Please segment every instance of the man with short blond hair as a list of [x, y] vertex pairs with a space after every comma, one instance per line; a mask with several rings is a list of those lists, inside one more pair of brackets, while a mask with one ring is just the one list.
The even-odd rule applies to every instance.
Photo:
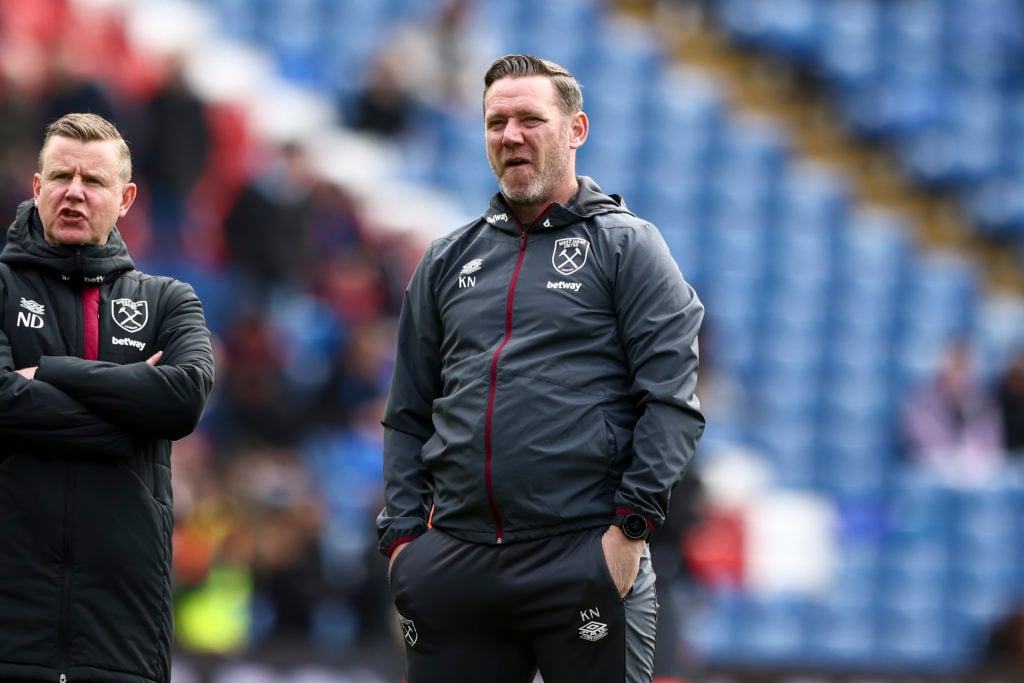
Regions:
[[201, 304], [191, 286], [175, 279], [138, 272], [116, 227], [137, 198], [128, 146], [114, 125], [94, 114], [68, 114], [48, 126], [32, 184], [34, 197], [19, 205], [0, 257], [0, 537], [0, 681], [169, 683], [172, 636], [171, 532], [173, 525], [170, 467], [171, 442], [196, 428], [212, 390], [214, 370], [212, 347]]

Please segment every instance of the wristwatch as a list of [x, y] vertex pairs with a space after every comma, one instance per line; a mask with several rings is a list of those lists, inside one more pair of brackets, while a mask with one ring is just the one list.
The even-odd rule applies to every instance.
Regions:
[[651, 534], [651, 529], [645, 517], [637, 513], [631, 513], [620, 514], [616, 516], [616, 522], [623, 532], [626, 537], [635, 540], [648, 540]]

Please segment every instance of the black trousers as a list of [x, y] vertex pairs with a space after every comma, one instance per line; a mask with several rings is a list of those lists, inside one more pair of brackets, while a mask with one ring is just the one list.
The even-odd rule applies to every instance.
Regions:
[[637, 579], [625, 600], [620, 596], [608, 571], [601, 544], [604, 527], [540, 540], [494, 546], [462, 542], [435, 528], [408, 545], [393, 565], [390, 582], [405, 641], [408, 683], [531, 683], [538, 670], [547, 683], [648, 683], [652, 680], [657, 613], [654, 572], [646, 549]]

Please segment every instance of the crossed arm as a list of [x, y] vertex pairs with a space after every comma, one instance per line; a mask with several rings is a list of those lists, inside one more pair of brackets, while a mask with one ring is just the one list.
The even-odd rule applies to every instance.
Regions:
[[125, 458], [135, 452], [133, 440], [178, 439], [195, 429], [213, 387], [213, 357], [210, 333], [206, 327], [200, 303], [190, 288], [179, 291], [162, 322], [157, 344], [161, 350], [141, 362], [125, 364], [88, 360], [72, 356], [41, 356], [35, 366], [15, 368], [10, 340], [0, 331], [0, 442], [25, 452], [73, 457]]

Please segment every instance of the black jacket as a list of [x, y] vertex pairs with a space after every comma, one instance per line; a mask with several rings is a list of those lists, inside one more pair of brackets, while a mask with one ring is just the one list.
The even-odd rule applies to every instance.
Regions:
[[[213, 385], [213, 354], [201, 304], [190, 286], [166, 277], [155, 277], [137, 271], [116, 228], [106, 245], [85, 247], [47, 245], [32, 201], [20, 205], [0, 259], [0, 678], [165, 683], [169, 680], [172, 637], [171, 574], [172, 507], [169, 442], [189, 434], [199, 422]], [[97, 329], [84, 321], [82, 287], [99, 285], [98, 360], [82, 360], [86, 329]], [[14, 370], [38, 365], [35, 380], [27, 380]], [[156, 368], [144, 363], [158, 349], [164, 354]]]
[[663, 523], [672, 489], [679, 482], [703, 432], [704, 420], [694, 393], [698, 360], [696, 338], [705, 310], [692, 288], [686, 283], [657, 228], [628, 211], [619, 198], [605, 195], [592, 180], [581, 176], [579, 193], [567, 204], [553, 206], [530, 226], [521, 227], [498, 193], [483, 217], [430, 244], [407, 288], [400, 317], [396, 365], [384, 414], [385, 508], [378, 518], [381, 551], [388, 555], [396, 544], [423, 534], [433, 504], [433, 525], [468, 542], [499, 543], [536, 538], [610, 523], [615, 514], [627, 510], [642, 514], [655, 529]]

